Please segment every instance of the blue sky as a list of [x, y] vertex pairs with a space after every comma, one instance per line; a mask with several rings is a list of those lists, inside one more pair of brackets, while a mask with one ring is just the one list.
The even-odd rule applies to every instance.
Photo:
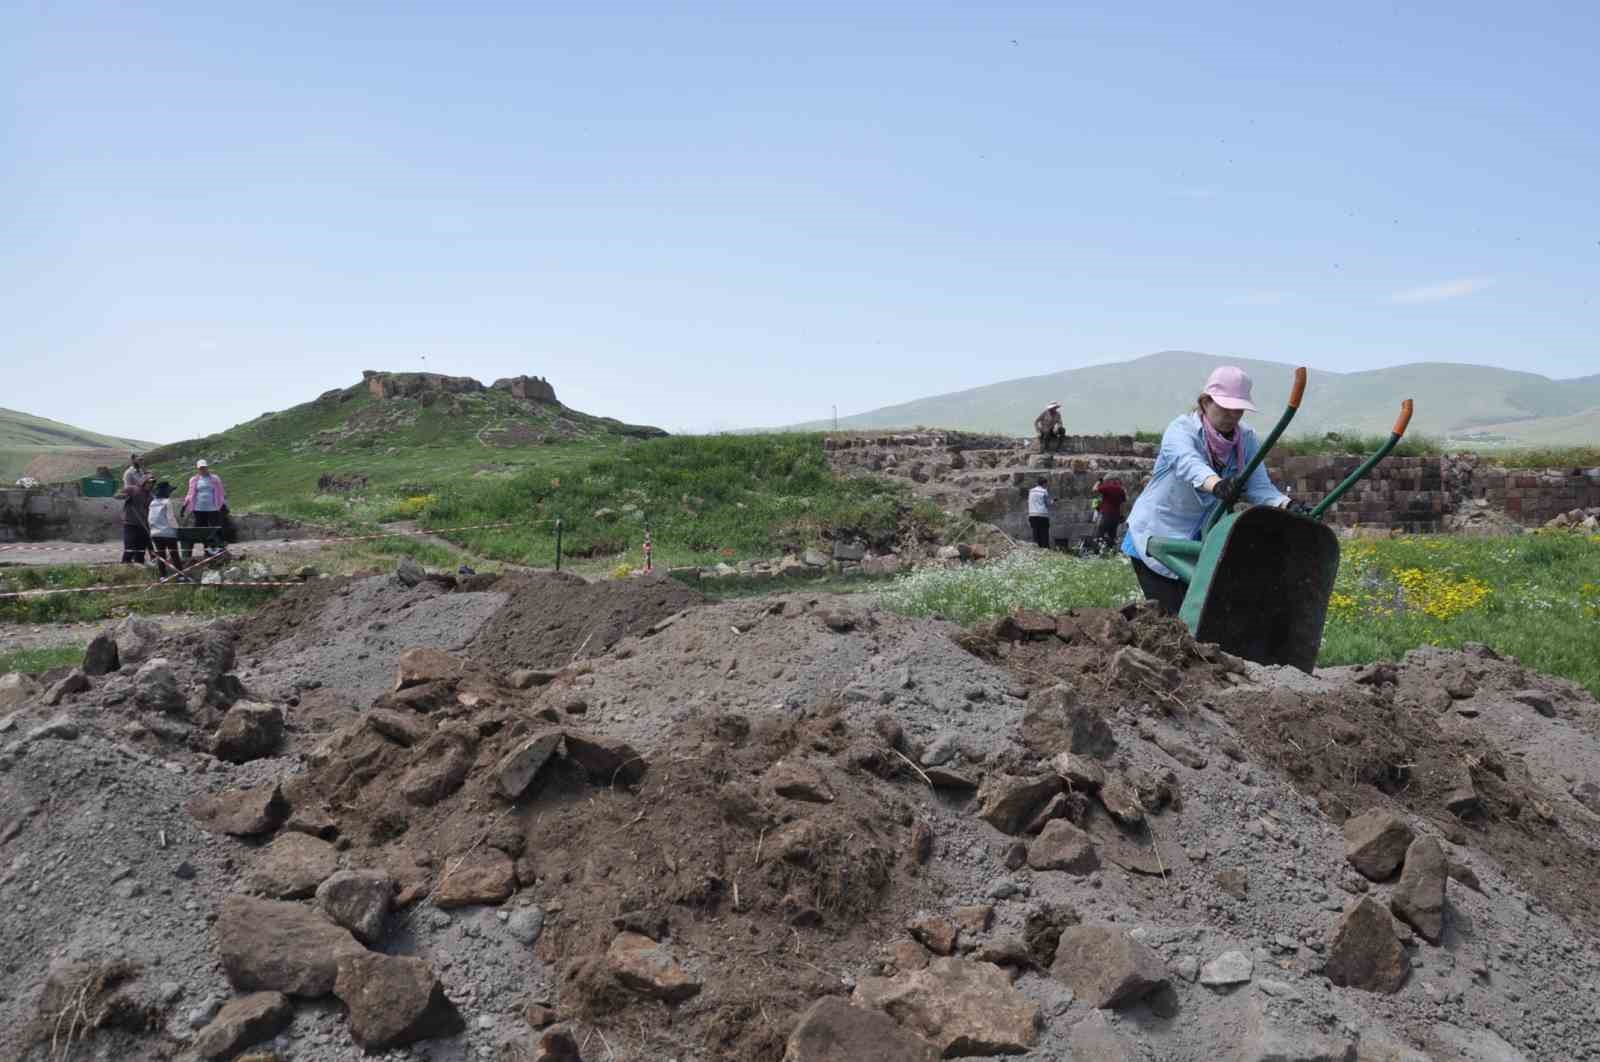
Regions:
[[1352, 370], [1426, 359], [1498, 364], [1561, 377], [1600, 372], [1600, 125], [1600, 5], [1589, 3], [916, 4], [692, 5], [89, 3], [20, 1], [0, 11], [0, 174], [7, 206], [0, 214], [1, 405], [161, 442], [206, 433], [356, 381], [361, 369], [426, 369], [480, 377], [541, 373], [575, 408], [688, 431], [795, 422], [1006, 379], [1181, 347]]

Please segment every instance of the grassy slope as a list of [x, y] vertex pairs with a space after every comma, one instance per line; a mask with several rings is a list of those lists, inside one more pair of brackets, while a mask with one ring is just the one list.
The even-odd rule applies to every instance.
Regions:
[[[1573, 679], [1600, 695], [1600, 536], [1536, 534], [1502, 538], [1462, 538], [1434, 536], [1346, 543], [1320, 660], [1325, 666], [1396, 658], [1423, 644], [1457, 647], [1466, 642], [1482, 642], [1539, 670]], [[1122, 559], [1085, 559], [1024, 553], [1004, 563], [983, 568], [922, 572], [908, 577], [885, 595], [889, 606], [914, 614], [940, 614], [966, 623], [1001, 614], [1018, 605], [1057, 611], [1072, 607], [1118, 605], [1138, 596], [1129, 566]]]
[[[1262, 421], [1284, 408], [1293, 367], [1283, 363], [1170, 351], [1128, 361], [1002, 382], [970, 390], [926, 398], [840, 419], [840, 428], [859, 429], [925, 425], [977, 431], [1029, 432], [1033, 418], [1048, 398], [1060, 399], [1068, 431], [1084, 433], [1158, 430], [1192, 403], [1200, 384], [1216, 364], [1238, 364], [1253, 374]], [[1558, 381], [1533, 374], [1480, 366], [1422, 363], [1362, 373], [1312, 372], [1307, 398], [1295, 423], [1297, 432], [1319, 434], [1328, 431], [1381, 432], [1392, 424], [1400, 398], [1413, 397], [1418, 410], [1412, 427], [1420, 434], [1438, 436], [1516, 420], [1546, 445], [1600, 444], [1600, 424], [1586, 418], [1563, 419], [1600, 404], [1600, 376]], [[801, 429], [824, 427], [819, 421]]]
[[87, 449], [111, 448], [123, 451], [148, 449], [155, 444], [103, 435], [70, 425], [9, 409], [0, 408], [0, 483], [9, 483], [21, 474], [32, 459], [42, 453]]

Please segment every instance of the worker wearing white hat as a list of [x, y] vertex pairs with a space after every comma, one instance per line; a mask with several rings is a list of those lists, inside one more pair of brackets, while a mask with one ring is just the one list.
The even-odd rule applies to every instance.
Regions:
[[[226, 508], [225, 490], [221, 477], [210, 470], [207, 460], [203, 458], [196, 461], [196, 474], [190, 479], [187, 493], [180, 511], [193, 512], [195, 528], [223, 528]], [[216, 546], [220, 546], [222, 537], [219, 530], [214, 536]], [[192, 555], [193, 544], [186, 544], [185, 557]], [[209, 556], [213, 548], [213, 542], [206, 542], [205, 551]]]
[[1058, 450], [1066, 437], [1060, 414], [1060, 401], [1052, 401], [1034, 421], [1035, 431], [1039, 438], [1041, 452], [1053, 449]]

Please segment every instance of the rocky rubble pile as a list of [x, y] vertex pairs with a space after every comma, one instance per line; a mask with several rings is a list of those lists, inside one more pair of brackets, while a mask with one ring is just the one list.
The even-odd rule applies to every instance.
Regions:
[[[396, 1058], [840, 1060], [974, 1058], [1455, 1060], [1600, 1057], [1600, 963], [1589, 891], [1600, 835], [1592, 794], [1600, 718], [1588, 694], [1482, 651], [1416, 653], [1395, 664], [1306, 675], [1245, 665], [1143, 608], [1012, 615], [976, 630], [881, 613], [868, 598], [784, 595], [712, 605], [676, 599], [673, 585], [534, 580], [486, 589], [385, 580], [312, 582], [251, 617], [178, 640], [133, 620], [95, 643], [82, 667], [45, 685], [0, 681], [0, 905], [19, 914], [0, 930], [0, 1055], [44, 1060], [67, 1041], [104, 1057]], [[308, 688], [288, 666], [326, 677]]]

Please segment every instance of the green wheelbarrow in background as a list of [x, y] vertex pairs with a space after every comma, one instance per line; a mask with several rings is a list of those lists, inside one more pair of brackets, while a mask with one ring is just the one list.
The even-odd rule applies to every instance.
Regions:
[[[1340, 549], [1337, 534], [1320, 520], [1331, 507], [1396, 447], [1403, 436], [1412, 414], [1413, 402], [1406, 398], [1388, 440], [1306, 515], [1258, 505], [1236, 513], [1219, 503], [1208, 516], [1199, 541], [1152, 537], [1146, 550], [1188, 585], [1179, 617], [1199, 641], [1215, 643], [1231, 654], [1265, 665], [1287, 664], [1311, 674], [1319, 653], [1328, 606], [1339, 567]], [[1306, 370], [1298, 367], [1287, 409], [1237, 480], [1245, 484], [1296, 414], [1305, 390]]]

